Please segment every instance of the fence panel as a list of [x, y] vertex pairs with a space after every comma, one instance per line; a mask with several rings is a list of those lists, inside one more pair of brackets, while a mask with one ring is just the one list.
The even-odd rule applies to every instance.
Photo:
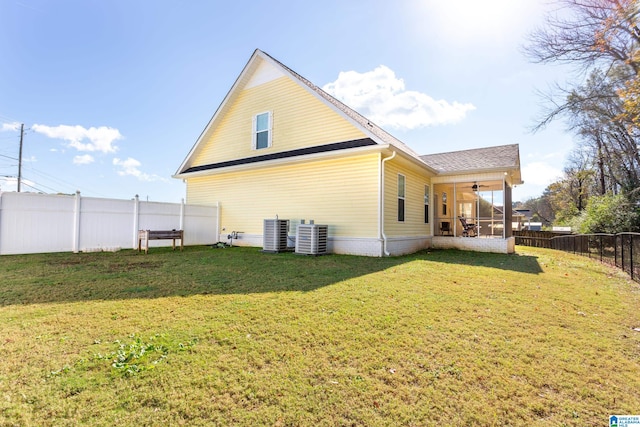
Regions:
[[2, 216], [0, 223], [0, 253], [7, 254], [58, 252], [71, 250], [73, 242], [75, 196], [58, 196], [22, 193], [3, 193], [0, 202], [0, 212]]
[[[112, 250], [120, 248], [137, 248], [137, 229], [185, 229], [185, 245], [217, 243], [218, 239], [218, 209], [214, 206], [185, 205], [178, 203], [140, 202], [137, 197], [129, 200], [90, 198], [80, 197], [79, 193], [75, 195], [49, 195], [29, 193], [0, 193], [0, 255], [76, 251]], [[155, 246], [171, 246], [171, 241], [158, 240], [150, 242]]]
[[82, 197], [80, 205], [80, 228], [78, 249], [82, 251], [101, 250], [109, 250], [113, 248], [128, 248], [132, 247], [134, 227], [134, 218], [135, 200], [124, 200], [89, 198]]
[[185, 241], [192, 245], [213, 244], [219, 242], [217, 215], [217, 207], [213, 206], [184, 205], [184, 214], [185, 218], [184, 229], [184, 235]]

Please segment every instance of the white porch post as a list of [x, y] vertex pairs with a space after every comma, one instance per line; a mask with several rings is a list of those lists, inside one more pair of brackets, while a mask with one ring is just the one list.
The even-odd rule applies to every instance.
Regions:
[[80, 192], [81, 191], [77, 190], [75, 195], [74, 212], [74, 223], [73, 236], [72, 249], [73, 253], [79, 253], [80, 227], [80, 217], [81, 199]]
[[133, 249], [137, 249], [138, 245], [139, 218], [139, 196], [136, 194], [133, 200], [134, 204], [133, 217], [133, 243], [132, 245]]
[[[506, 184], [504, 176], [502, 180], [503, 200], [503, 226], [502, 239], [506, 239], [507, 216], [507, 213], [509, 210], [506, 205], [507, 204], [506, 189]], [[511, 220], [509, 217], [509, 227], [511, 227]]]
[[184, 198], [182, 198], [181, 201], [180, 209], [179, 228], [180, 230], [184, 230], [184, 226], [185, 210], [185, 205]]
[[453, 232], [454, 237], [457, 237], [457, 203], [458, 205], [457, 196], [457, 184], [454, 180], [453, 185], [453, 210], [452, 208], [453, 215], [452, 222], [454, 223]]

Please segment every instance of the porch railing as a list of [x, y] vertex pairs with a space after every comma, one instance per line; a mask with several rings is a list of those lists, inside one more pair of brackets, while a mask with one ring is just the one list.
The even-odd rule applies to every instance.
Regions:
[[[504, 220], [502, 216], [496, 216], [494, 217], [467, 217], [466, 219], [468, 223], [477, 225], [477, 234], [486, 237], [503, 237], [504, 224]], [[463, 228], [458, 217], [448, 216], [450, 217], [440, 217], [436, 218], [437, 227], [436, 232], [437, 234], [454, 235], [454, 229], [457, 236], [462, 236]], [[443, 231], [442, 223], [448, 223], [448, 229]]]

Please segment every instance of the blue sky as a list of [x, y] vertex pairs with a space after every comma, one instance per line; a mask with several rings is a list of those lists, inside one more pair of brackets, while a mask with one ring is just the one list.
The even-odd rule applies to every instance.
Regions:
[[15, 191], [20, 123], [25, 125], [23, 160], [23, 191], [73, 193], [77, 190], [89, 197], [130, 198], [138, 194], [142, 200], [179, 202], [185, 195], [185, 185], [172, 177], [256, 48], [263, 50], [319, 86], [324, 87], [422, 154], [519, 142], [524, 184], [514, 190], [514, 201], [539, 196], [546, 185], [559, 175], [574, 141], [559, 122], [534, 135], [528, 131], [542, 110], [536, 90], [545, 90], [555, 81], [564, 82], [568, 70], [555, 66], [530, 64], [520, 51], [527, 33], [541, 22], [543, 12], [551, 6], [538, 0], [364, 1], [270, 1], [58, 0], [0, 0], [0, 191]]

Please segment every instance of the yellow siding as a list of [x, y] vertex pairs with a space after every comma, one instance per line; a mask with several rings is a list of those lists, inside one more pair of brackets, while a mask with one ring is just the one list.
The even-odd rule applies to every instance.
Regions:
[[[271, 81], [242, 91], [232, 103], [214, 130], [209, 140], [201, 141], [202, 148], [197, 154], [189, 166], [196, 166], [318, 145], [363, 138], [364, 134], [341, 116], [288, 77], [281, 77]], [[255, 115], [268, 111], [272, 112], [272, 146], [261, 150], [252, 150], [252, 119]]]
[[341, 159], [311, 161], [307, 163], [267, 167], [259, 170], [250, 170], [190, 178], [187, 183], [187, 203], [206, 204], [221, 202], [221, 227], [225, 227], [227, 231], [240, 231], [251, 234], [262, 234], [263, 219], [277, 217], [290, 220], [313, 219], [318, 224], [328, 224], [330, 236], [378, 237], [378, 194], [379, 154], [368, 154]]
[[[425, 172], [403, 160], [399, 159], [387, 162], [385, 168], [385, 234], [389, 237], [412, 236], [422, 236], [431, 234], [430, 229], [430, 224], [424, 224], [424, 196], [425, 186], [430, 185], [430, 179]], [[398, 174], [405, 175], [405, 222], [399, 222], [398, 220]]]

